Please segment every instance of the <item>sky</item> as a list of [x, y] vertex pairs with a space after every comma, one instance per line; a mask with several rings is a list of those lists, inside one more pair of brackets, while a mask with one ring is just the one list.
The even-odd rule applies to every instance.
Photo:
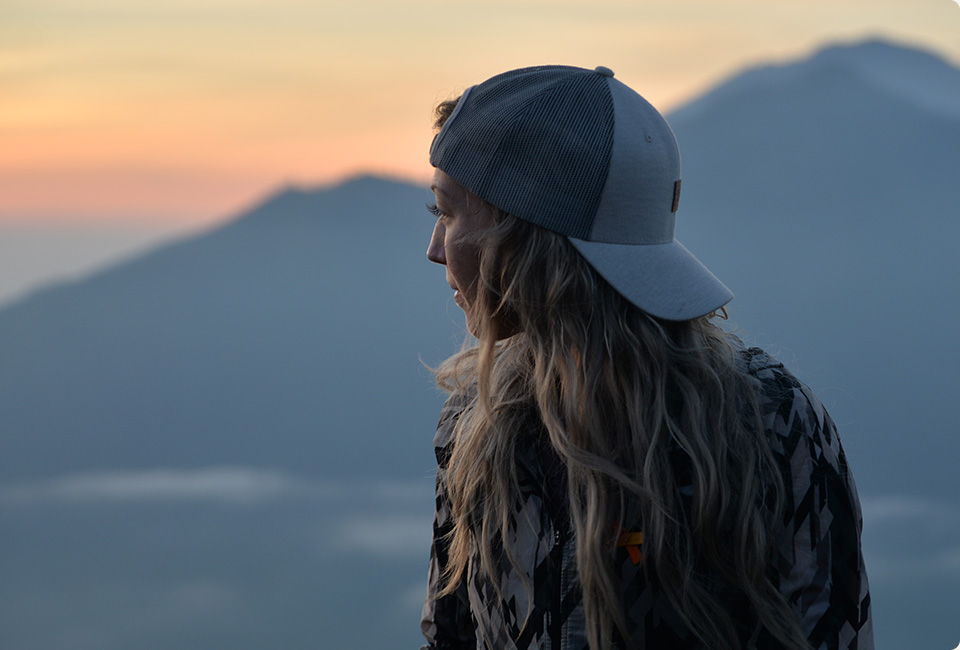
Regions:
[[193, 227], [223, 220], [280, 185], [326, 185], [358, 173], [375, 173], [422, 182], [431, 173], [426, 159], [433, 105], [492, 75], [511, 68], [547, 63], [608, 67], [666, 113], [747, 65], [800, 57], [826, 44], [879, 36], [928, 48], [960, 66], [960, 0], [723, 0], [492, 0], [488, 2], [351, 0], [0, 0], [0, 224], [128, 224]]

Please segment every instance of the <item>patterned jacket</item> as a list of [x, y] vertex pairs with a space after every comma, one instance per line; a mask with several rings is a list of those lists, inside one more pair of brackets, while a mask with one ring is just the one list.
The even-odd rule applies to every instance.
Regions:
[[[833, 422], [811, 390], [787, 372], [779, 362], [754, 347], [743, 354], [748, 371], [762, 382], [761, 406], [765, 427], [788, 489], [787, 516], [771, 578], [796, 611], [810, 643], [817, 650], [873, 650], [873, 640], [868, 585], [860, 547], [861, 513], [857, 493]], [[523, 498], [512, 517], [509, 532], [516, 559], [533, 582], [532, 609], [528, 592], [512, 564], [503, 559], [499, 576], [500, 594], [471, 567], [453, 594], [440, 598], [440, 577], [447, 560], [446, 534], [451, 530], [450, 509], [445, 493], [444, 473], [456, 421], [466, 404], [464, 397], [452, 396], [442, 410], [435, 441], [438, 465], [436, 506], [427, 595], [420, 627], [428, 642], [421, 650], [483, 649], [488, 650], [586, 650], [585, 623], [575, 563], [575, 544], [550, 485], [553, 475], [549, 461], [544, 469], [542, 445], [529, 444], [517, 460]], [[628, 627], [638, 648], [649, 650], [690, 650], [704, 647], [683, 623], [654, 578], [648, 579], [625, 547], [621, 549], [621, 586]], [[779, 647], [755, 620], [745, 599], [732, 598], [728, 601], [749, 648], [767, 650]]]

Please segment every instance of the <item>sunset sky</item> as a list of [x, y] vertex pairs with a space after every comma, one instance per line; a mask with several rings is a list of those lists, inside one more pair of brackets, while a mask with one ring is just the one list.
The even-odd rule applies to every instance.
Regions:
[[177, 0], [0, 0], [0, 223], [127, 222], [201, 224], [218, 220], [282, 184], [326, 184], [363, 170], [421, 181], [430, 174], [426, 160], [432, 104], [505, 69], [544, 63], [606, 65], [665, 112], [748, 64], [799, 57], [828, 42], [880, 36], [930, 49], [960, 65], [960, 6], [953, 0], [763, 0], [580, 0], [438, 1]]

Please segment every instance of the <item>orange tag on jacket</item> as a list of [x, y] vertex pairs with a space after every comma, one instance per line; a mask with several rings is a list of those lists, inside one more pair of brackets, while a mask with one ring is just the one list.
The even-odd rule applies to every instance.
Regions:
[[621, 526], [617, 544], [618, 547], [625, 547], [625, 548], [633, 563], [637, 566], [642, 560], [642, 554], [639, 547], [643, 544], [643, 532], [630, 532]]

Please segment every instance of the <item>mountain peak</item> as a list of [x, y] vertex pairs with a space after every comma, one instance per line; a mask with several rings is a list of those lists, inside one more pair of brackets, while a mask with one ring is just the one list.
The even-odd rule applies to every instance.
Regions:
[[876, 35], [860, 41], [828, 44], [806, 59], [784, 64], [761, 64], [724, 81], [701, 97], [673, 112], [671, 122], [688, 118], [713, 105], [718, 101], [761, 86], [766, 87], [795, 83], [798, 78], [820, 75], [827, 71], [840, 69], [877, 89], [895, 96], [927, 111], [960, 119], [960, 69], [931, 51]]
[[873, 38], [859, 43], [834, 45], [824, 48], [809, 60], [808, 64], [829, 63], [839, 64], [860, 75], [875, 86], [904, 98], [925, 109], [960, 118], [960, 70], [933, 52], [915, 46], [900, 44], [881, 38]]
[[857, 41], [831, 43], [821, 48], [808, 59], [809, 62], [830, 61], [838, 61], [849, 64], [853, 63], [870, 66], [875, 66], [880, 63], [892, 63], [920, 65], [947, 65], [943, 58], [932, 51], [916, 45], [903, 43], [881, 36], [875, 36]]
[[407, 182], [370, 174], [362, 174], [326, 185], [303, 185], [290, 183], [280, 187], [266, 196], [245, 214], [235, 221], [233, 225], [247, 226], [267, 221], [298, 219], [312, 219], [328, 214], [341, 216], [371, 209], [371, 199], [386, 193], [410, 196], [414, 205], [418, 201], [420, 192], [425, 192]]
[[335, 183], [318, 188], [324, 191], [368, 191], [388, 186], [397, 187], [408, 187], [410, 182], [369, 173], [362, 173], [357, 175], [345, 178]]

